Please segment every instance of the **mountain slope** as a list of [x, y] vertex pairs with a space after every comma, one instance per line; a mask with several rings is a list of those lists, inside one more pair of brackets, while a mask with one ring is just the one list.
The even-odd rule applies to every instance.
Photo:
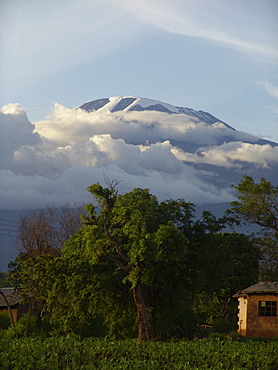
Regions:
[[[224, 125], [224, 127], [236, 132], [237, 130], [223, 121], [209, 113], [201, 110], [197, 111], [191, 108], [176, 106], [156, 100], [131, 96], [116, 97], [102, 98], [87, 102], [78, 107], [79, 108], [89, 113], [98, 112], [98, 113], [133, 112], [146, 112], [150, 111], [157, 112], [161, 112], [171, 114], [176, 114], [180, 115], [184, 114], [206, 124], [211, 125], [218, 123]], [[244, 141], [240, 137], [240, 141], [253, 144], [277, 146], [278, 143], [259, 138], [253, 135], [245, 135]], [[223, 135], [215, 144], [220, 145], [226, 142], [236, 141], [234, 133], [233, 134], [226, 130], [225, 135]], [[200, 145], [195, 145], [191, 142], [187, 142], [186, 149], [192, 151], [196, 150]], [[179, 146], [184, 147], [184, 144], [174, 141], [173, 144]], [[202, 143], [206, 146], [206, 142]]]
[[208, 124], [212, 124], [216, 122], [220, 122], [228, 127], [233, 128], [209, 113], [202, 111], [203, 110], [197, 111], [190, 108], [173, 106], [173, 105], [155, 100], [150, 99], [129, 96], [125, 97], [115, 97], [105, 98], [99, 99], [82, 104], [79, 108], [80, 108], [88, 112], [101, 111], [117, 112], [118, 111], [150, 111], [163, 112], [171, 114], [187, 114], [187, 115], [198, 119]]

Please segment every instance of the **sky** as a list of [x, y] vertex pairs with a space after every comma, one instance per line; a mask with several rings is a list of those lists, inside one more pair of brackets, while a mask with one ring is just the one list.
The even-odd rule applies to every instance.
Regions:
[[[0, 209], [22, 209], [89, 199], [86, 187], [105, 178], [120, 179], [123, 192], [138, 187], [148, 188], [162, 198], [184, 198], [195, 203], [214, 203], [229, 202], [234, 199], [228, 187], [218, 188], [211, 179], [217, 175], [213, 171], [198, 171], [195, 166], [219, 166], [227, 169], [240, 170], [244, 163], [255, 167], [265, 168], [278, 162], [277, 147], [257, 145], [257, 137], [278, 142], [277, 116], [278, 112], [278, 49], [277, 36], [278, 2], [255, 0], [142, 0], [135, 2], [124, 0], [16, 0], [10, 1], [0, 0], [0, 63], [1, 73], [0, 96]], [[154, 99], [171, 104], [209, 112], [237, 130], [232, 132], [218, 122], [210, 128], [183, 115], [169, 115], [159, 112], [136, 112], [105, 114], [96, 112], [91, 114], [73, 109], [88, 101], [111, 96], [136, 96]], [[198, 146], [207, 144], [195, 152], [186, 150], [185, 144], [177, 147], [172, 143], [178, 141]], [[225, 143], [225, 135], [233, 136], [234, 143]]]
[[68, 108], [73, 108], [87, 101], [104, 97], [129, 95], [150, 98], [176, 105], [207, 111], [239, 130], [278, 142], [277, 114], [278, 110], [278, 0], [142, 0], [138, 1], [120, 0], [0, 0], [0, 69], [1, 73], [0, 106], [16, 102], [26, 111], [31, 122], [42, 120], [51, 113], [56, 102]]

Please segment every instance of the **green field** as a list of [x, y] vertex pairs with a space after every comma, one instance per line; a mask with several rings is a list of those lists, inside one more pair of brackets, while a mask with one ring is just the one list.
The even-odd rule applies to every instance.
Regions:
[[88, 338], [83, 340], [73, 337], [66, 338], [62, 337], [54, 337], [43, 340], [38, 338], [16, 339], [0, 339], [1, 354], [0, 359], [0, 370], [47, 369], [51, 370], [62, 369], [74, 370], [87, 369], [194, 369], [251, 369], [278, 370], [278, 341], [253, 341], [249, 340], [242, 342], [227, 340], [214, 339], [191, 341], [155, 342], [145, 342], [138, 344], [136, 340], [120, 340]]

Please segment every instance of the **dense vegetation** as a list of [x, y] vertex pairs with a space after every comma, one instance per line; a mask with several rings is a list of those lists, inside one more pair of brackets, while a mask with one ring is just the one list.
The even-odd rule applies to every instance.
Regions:
[[[94, 201], [86, 206], [80, 220], [78, 216], [82, 211], [72, 210], [67, 206], [58, 212], [52, 207], [23, 214], [20, 224], [19, 246], [22, 253], [11, 265], [11, 277], [29, 306], [29, 312], [13, 327], [9, 326], [9, 317], [4, 314], [0, 315], [0, 326], [2, 336], [11, 339], [26, 336], [57, 337], [71, 333], [82, 338], [97, 337], [124, 339], [137, 337], [142, 341], [153, 339], [158, 340], [204, 338], [215, 332], [227, 333], [237, 328], [237, 300], [232, 297], [234, 293], [262, 279], [277, 280], [277, 227], [278, 223], [277, 208], [277, 188], [264, 179], [257, 185], [251, 177], [245, 176], [236, 188], [238, 200], [224, 216], [218, 219], [211, 213], [204, 211], [200, 219], [195, 218], [194, 205], [181, 199], [160, 201], [146, 189], [136, 189], [120, 196], [116, 189], [117, 182], [108, 182], [107, 189], [96, 183], [88, 188]], [[261, 227], [262, 232], [259, 236], [250, 236], [226, 229], [244, 222], [253, 222]]]
[[19, 370], [26, 369], [47, 370], [66, 369], [71, 370], [108, 369], [145, 369], [149, 370], [176, 369], [225, 369], [276, 370], [278, 365], [278, 341], [261, 342], [251, 341], [241, 342], [215, 339], [194, 341], [150, 342], [138, 344], [135, 340], [124, 340], [120, 341], [91, 338], [81, 340], [74, 338], [54, 337], [43, 341], [36, 338], [15, 339], [11, 342], [0, 338], [1, 353], [0, 358], [0, 368], [4, 370]]

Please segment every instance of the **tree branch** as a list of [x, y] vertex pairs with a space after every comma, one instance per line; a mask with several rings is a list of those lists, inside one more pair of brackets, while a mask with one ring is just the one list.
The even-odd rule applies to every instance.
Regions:
[[111, 261], [119, 267], [120, 269], [125, 271], [129, 273], [133, 268], [133, 266], [128, 264], [126, 265], [125, 265], [122, 263], [117, 259], [109, 254], [106, 254], [105, 257]]

